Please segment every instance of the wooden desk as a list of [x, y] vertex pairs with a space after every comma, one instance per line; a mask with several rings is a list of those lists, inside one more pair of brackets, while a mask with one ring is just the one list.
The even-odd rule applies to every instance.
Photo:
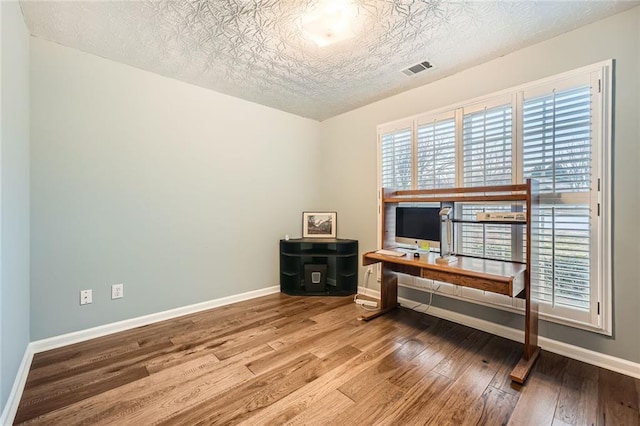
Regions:
[[531, 301], [525, 264], [520, 263], [499, 261], [458, 256], [458, 261], [448, 265], [436, 264], [437, 253], [423, 253], [418, 260], [408, 256], [398, 257], [379, 254], [375, 252], [368, 252], [363, 255], [363, 262], [365, 266], [377, 263], [382, 263], [382, 278], [380, 296], [380, 309], [363, 315], [361, 319], [367, 321], [392, 310], [398, 306], [397, 297], [397, 272], [492, 292], [513, 297], [521, 297], [526, 299], [525, 344], [523, 357], [511, 373], [511, 379], [520, 383], [524, 383], [541, 349], [537, 345], [537, 324], [538, 320], [537, 305]]

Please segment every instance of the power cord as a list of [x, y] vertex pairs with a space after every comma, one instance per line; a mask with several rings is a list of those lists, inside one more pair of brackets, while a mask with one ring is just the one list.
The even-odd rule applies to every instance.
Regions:
[[[435, 289], [433, 288], [434, 282], [432, 279], [431, 283], [430, 288], [431, 286], [431, 291], [429, 294], [429, 299], [428, 303], [422, 312], [427, 312], [431, 306], [432, 304], [433, 298], [433, 294], [438, 292], [441, 286], [441, 283], [438, 283], [438, 285]], [[408, 309], [415, 310], [421, 306], [425, 306], [424, 305], [423, 303], [418, 303], [418, 304], [412, 307], [408, 307]]]

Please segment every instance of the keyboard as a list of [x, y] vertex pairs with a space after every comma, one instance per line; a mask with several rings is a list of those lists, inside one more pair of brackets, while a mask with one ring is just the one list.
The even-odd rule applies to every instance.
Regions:
[[388, 256], [397, 257], [401, 257], [406, 255], [406, 253], [396, 251], [392, 250], [382, 249], [381, 250], [377, 250], [376, 253]]

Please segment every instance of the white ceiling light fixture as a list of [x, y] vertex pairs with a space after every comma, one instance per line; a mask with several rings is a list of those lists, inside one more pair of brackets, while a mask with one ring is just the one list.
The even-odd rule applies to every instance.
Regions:
[[355, 36], [354, 26], [357, 13], [357, 8], [351, 1], [345, 0], [323, 0], [306, 15], [302, 17], [301, 24], [302, 30], [306, 37], [315, 42], [320, 48], [331, 44], [346, 40]]

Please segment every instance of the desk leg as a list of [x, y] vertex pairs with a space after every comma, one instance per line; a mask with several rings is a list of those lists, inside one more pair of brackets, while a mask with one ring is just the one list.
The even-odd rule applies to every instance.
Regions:
[[527, 285], [526, 292], [525, 325], [525, 332], [524, 353], [521, 359], [512, 371], [510, 376], [512, 380], [518, 383], [523, 384], [528, 376], [540, 352], [540, 348], [538, 345], [538, 306], [537, 302], [533, 301], [531, 297], [529, 284]]
[[397, 299], [398, 288], [397, 281], [398, 281], [397, 274], [388, 268], [382, 262], [382, 277], [380, 295], [380, 308], [377, 310], [368, 312], [359, 317], [359, 320], [367, 321], [382, 315], [392, 310], [397, 308], [398, 304]]

